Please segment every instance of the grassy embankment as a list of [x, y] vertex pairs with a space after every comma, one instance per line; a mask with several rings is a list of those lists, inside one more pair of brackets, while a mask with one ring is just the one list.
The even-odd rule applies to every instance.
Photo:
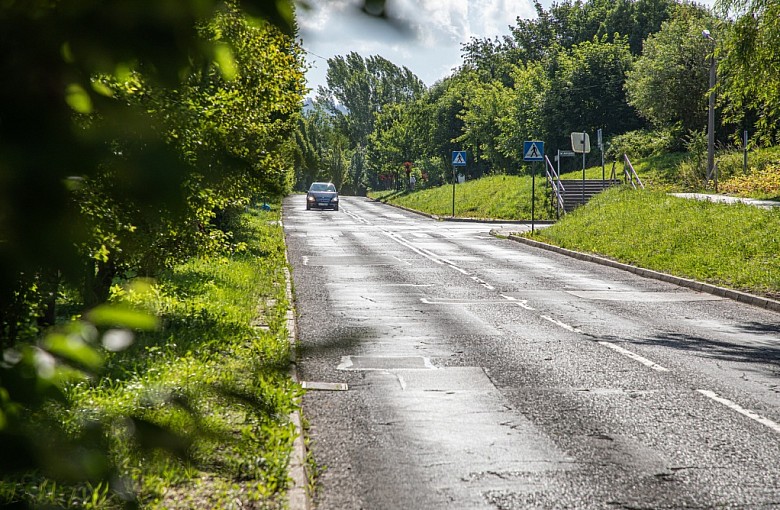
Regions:
[[676, 198], [661, 192], [641, 192], [623, 188], [610, 190], [596, 197], [586, 206], [568, 215], [557, 224], [535, 233], [535, 239], [569, 249], [603, 255], [619, 261], [679, 276], [746, 291], [780, 297], [780, 208], [770, 211], [742, 204], [730, 205]]
[[[687, 190], [679, 177], [683, 159], [674, 155], [634, 161], [634, 165], [649, 191], [637, 192], [626, 189], [615, 189], [603, 194], [564, 218], [552, 227], [536, 232], [535, 239], [575, 250], [594, 253], [628, 263], [680, 276], [747, 291], [780, 297], [780, 208], [772, 211], [741, 205], [726, 205], [668, 197], [665, 192]], [[456, 216], [481, 218], [530, 219], [530, 177], [494, 176], [456, 185]], [[778, 150], [771, 150], [753, 157], [762, 164], [749, 175], [735, 174], [721, 183], [721, 190], [737, 195], [758, 198], [780, 198], [780, 170], [777, 163]], [[451, 185], [438, 188], [402, 194], [387, 192], [372, 194], [374, 198], [444, 217], [451, 215]], [[550, 218], [552, 214], [542, 192], [537, 193], [536, 219]], [[587, 178], [601, 178], [601, 167], [587, 169]], [[580, 178], [582, 172], [571, 172], [562, 178]], [[741, 168], [738, 155], [733, 155], [733, 166]]]
[[[245, 226], [237, 237], [246, 247], [228, 256], [194, 260], [175, 268], [143, 291], [117, 289], [114, 296], [151, 309], [163, 323], [157, 331], [138, 334], [127, 351], [108, 353], [102, 374], [90, 384], [80, 384], [69, 389], [69, 411], [63, 411], [61, 419], [75, 426], [86, 418], [111, 423], [108, 444], [124, 479], [138, 496], [141, 508], [281, 508], [287, 484], [287, 469], [295, 432], [288, 419], [300, 390], [288, 377], [289, 348], [286, 313], [284, 240], [277, 206], [273, 212], [253, 212], [245, 215]], [[0, 481], [0, 501], [27, 501], [33, 507], [62, 508], [124, 508], [124, 503], [101, 486], [66, 486], [32, 474], [28, 479]], [[184, 460], [162, 454], [144, 455], [128, 437], [126, 416], [167, 427], [174, 435], [159, 437], [167, 449], [181, 448]]]

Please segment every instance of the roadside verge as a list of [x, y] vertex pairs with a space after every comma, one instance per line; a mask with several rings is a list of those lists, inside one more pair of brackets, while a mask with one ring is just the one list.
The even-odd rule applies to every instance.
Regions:
[[[301, 408], [289, 414], [289, 418], [296, 430], [296, 437], [293, 443], [293, 447], [288, 470], [292, 485], [287, 492], [288, 506], [289, 510], [309, 510], [313, 508], [312, 499], [308, 489], [308, 474], [306, 470], [306, 451]], [[296, 362], [297, 328], [295, 307], [292, 290], [292, 281], [287, 254], [285, 247], [285, 261], [288, 266], [284, 268], [286, 284], [286, 296], [289, 304], [286, 319], [290, 349], [290, 362], [289, 375], [294, 382], [300, 383]]]
[[[513, 241], [565, 255], [581, 260], [587, 261], [627, 271], [641, 276], [674, 284], [701, 292], [707, 293], [770, 310], [780, 313], [780, 302], [772, 299], [718, 286], [675, 276], [664, 273], [627, 264], [590, 254], [575, 251], [515, 235], [509, 235], [507, 238]], [[492, 230], [493, 235], [498, 234]]]

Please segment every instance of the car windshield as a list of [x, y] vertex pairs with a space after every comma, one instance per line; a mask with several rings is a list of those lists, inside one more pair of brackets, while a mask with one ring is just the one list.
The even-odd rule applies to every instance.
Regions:
[[336, 189], [334, 185], [330, 183], [313, 183], [311, 186], [309, 191], [318, 192], [336, 192]]

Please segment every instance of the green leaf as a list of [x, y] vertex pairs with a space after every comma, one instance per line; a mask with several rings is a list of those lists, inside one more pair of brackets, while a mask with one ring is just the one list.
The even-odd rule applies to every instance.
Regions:
[[156, 328], [158, 324], [158, 319], [150, 313], [133, 309], [125, 306], [111, 305], [101, 305], [87, 312], [85, 318], [97, 326], [104, 326], [123, 327], [131, 329], [146, 330], [152, 330]]
[[80, 84], [72, 83], [66, 89], [65, 99], [68, 105], [75, 111], [82, 114], [88, 114], [92, 112], [93, 108], [92, 102], [88, 94]]
[[219, 66], [222, 76], [225, 80], [230, 81], [234, 80], [238, 74], [238, 67], [235, 60], [233, 52], [229, 45], [225, 44], [216, 44], [214, 48], [214, 56], [215, 60]]
[[97, 370], [103, 365], [103, 358], [97, 350], [78, 336], [55, 333], [49, 335], [44, 339], [43, 344], [44, 348], [52, 354], [78, 364], [90, 370]]

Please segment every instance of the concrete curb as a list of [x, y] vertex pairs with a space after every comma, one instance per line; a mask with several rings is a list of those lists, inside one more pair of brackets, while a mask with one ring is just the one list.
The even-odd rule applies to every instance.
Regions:
[[659, 280], [706, 293], [759, 307], [780, 313], [780, 302], [772, 299], [688, 279], [683, 278], [652, 270], [630, 265], [590, 254], [575, 251], [514, 235], [511, 235], [507, 238], [513, 241], [565, 255], [581, 260], [590, 262], [627, 271], [643, 277]]
[[[294, 425], [296, 432], [296, 437], [293, 443], [293, 449], [289, 464], [288, 473], [293, 485], [287, 490], [288, 509], [293, 510], [311, 510], [314, 506], [308, 489], [309, 485], [306, 467], [306, 450], [302, 423], [301, 408], [289, 414], [289, 421]], [[286, 321], [290, 346], [290, 367], [288, 372], [291, 379], [296, 383], [300, 383], [297, 371], [296, 360], [297, 328], [296, 315], [292, 292], [292, 280], [289, 267], [285, 266], [284, 270], [286, 283], [286, 297], [290, 305], [286, 315]], [[289, 261], [285, 246], [285, 261], [289, 266]]]

